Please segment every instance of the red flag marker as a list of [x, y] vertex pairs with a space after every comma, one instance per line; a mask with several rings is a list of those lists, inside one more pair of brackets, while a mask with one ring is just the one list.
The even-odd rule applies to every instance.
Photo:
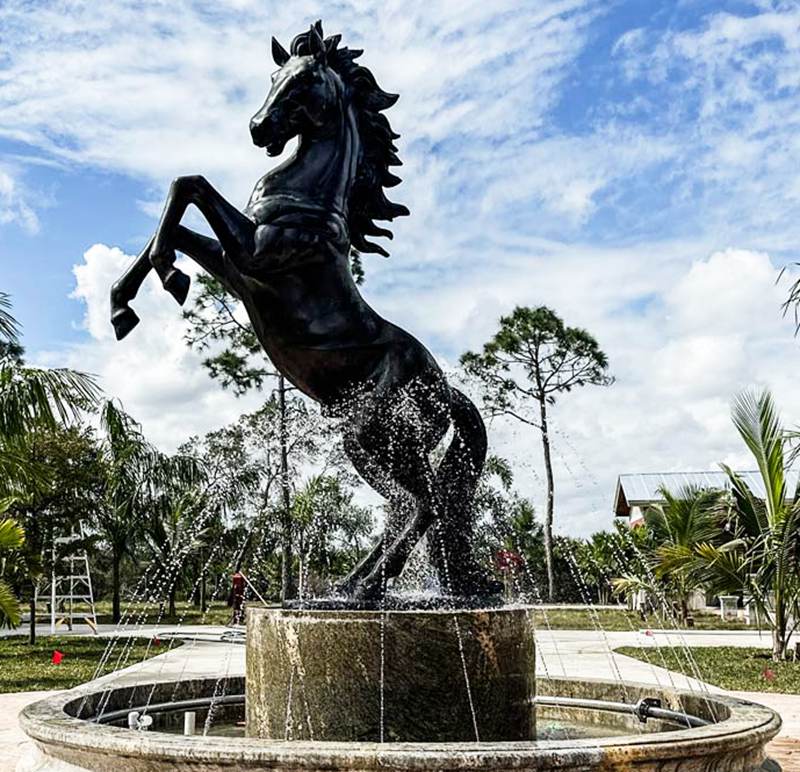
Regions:
[[54, 650], [52, 654], [51, 661], [52, 664], [57, 665], [61, 664], [64, 654], [58, 650]]

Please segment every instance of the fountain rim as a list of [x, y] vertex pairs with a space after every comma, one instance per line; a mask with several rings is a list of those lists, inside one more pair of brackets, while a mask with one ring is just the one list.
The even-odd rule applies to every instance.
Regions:
[[[102, 690], [89, 683], [28, 705], [20, 712], [20, 726], [48, 755], [59, 758], [58, 747], [87, 754], [135, 756], [145, 760], [174, 760], [175, 764], [198, 762], [228, 764], [233, 760], [240, 764], [267, 765], [289, 764], [297, 768], [352, 769], [355, 760], [361, 769], [385, 769], [387, 765], [424, 765], [428, 768], [453, 769], [453, 753], [468, 757], [470, 769], [495, 769], [499, 767], [522, 767], [547, 758], [557, 758], [562, 762], [616, 757], [622, 753], [626, 759], [681, 758], [681, 749], [690, 749], [695, 756], [702, 756], [765, 744], [778, 733], [782, 721], [777, 713], [763, 706], [723, 694], [709, 694], [708, 699], [727, 708], [731, 714], [720, 722], [697, 728], [574, 740], [542, 740], [501, 742], [423, 743], [385, 743], [269, 740], [212, 736], [186, 736], [155, 732], [137, 732], [70, 716], [65, 709], [71, 702]], [[698, 699], [696, 692], [626, 682], [627, 686], [646, 688], [653, 692]], [[550, 677], [547, 682], [586, 683], [606, 686], [618, 683], [609, 680]]]
[[[252, 606], [246, 609], [247, 616], [275, 615], [280, 614], [299, 620], [318, 618], [324, 618], [326, 622], [341, 620], [343, 622], [354, 620], [361, 621], [378, 621], [387, 616], [408, 616], [427, 617], [442, 616], [492, 614], [533, 613], [536, 607], [526, 603], [510, 603], [497, 606], [486, 605], [426, 606], [417, 607], [393, 606], [374, 606], [342, 605], [341, 607], [289, 605], [261, 606]], [[313, 603], [313, 599], [309, 599], [308, 603]]]

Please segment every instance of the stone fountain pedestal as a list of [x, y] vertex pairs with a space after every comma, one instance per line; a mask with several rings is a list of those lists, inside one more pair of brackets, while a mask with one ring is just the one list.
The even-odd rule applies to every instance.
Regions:
[[534, 712], [530, 703], [535, 691], [535, 653], [533, 628], [525, 608], [503, 608], [479, 610], [398, 610], [375, 611], [273, 609], [248, 609], [246, 653], [246, 732], [249, 737], [278, 740], [429, 742], [520, 741], [534, 739]]

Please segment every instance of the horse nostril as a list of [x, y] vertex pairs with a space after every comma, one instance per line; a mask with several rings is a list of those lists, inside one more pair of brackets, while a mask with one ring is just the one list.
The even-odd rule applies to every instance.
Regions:
[[251, 121], [250, 125], [250, 129], [251, 137], [254, 143], [258, 145], [262, 145], [264, 141], [264, 136], [265, 132], [263, 123]]

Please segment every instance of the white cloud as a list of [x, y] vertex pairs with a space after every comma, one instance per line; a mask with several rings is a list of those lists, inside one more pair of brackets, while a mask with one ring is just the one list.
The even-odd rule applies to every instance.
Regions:
[[[95, 243], [84, 255], [83, 262], [75, 266], [76, 288], [72, 296], [84, 304], [84, 325], [90, 337], [89, 341], [40, 357], [49, 363], [68, 366], [97, 375], [99, 383], [107, 394], [119, 399], [130, 413], [142, 424], [147, 436], [164, 449], [172, 451], [192, 434], [203, 433], [233, 420], [241, 413], [257, 409], [264, 396], [256, 394], [238, 399], [209, 378], [202, 364], [203, 355], [189, 349], [184, 339], [186, 328], [177, 305], [163, 289], [153, 273], [148, 277], [133, 304], [142, 322], [124, 341], [116, 342], [110, 322], [109, 288], [134, 258], [117, 248]], [[192, 264], [181, 262], [181, 267], [192, 276], [197, 272]]]
[[651, 166], [672, 156], [675, 151], [669, 140], [656, 136], [649, 136], [640, 130], [609, 125], [586, 136], [560, 136], [542, 139], [521, 152], [517, 146], [498, 150], [493, 157], [493, 178], [483, 197], [484, 210], [493, 214], [514, 203], [538, 202], [546, 215], [558, 215], [556, 227], [564, 229], [564, 217], [574, 225], [584, 224], [595, 211], [597, 194], [607, 189], [611, 184], [641, 172]]
[[[403, 94], [391, 117], [409, 141], [431, 143], [461, 135], [484, 141], [507, 135], [511, 121], [522, 131], [538, 126], [557, 95], [557, 87], [581, 45], [586, 28], [601, 6], [596, 0], [555, 0], [527, 5], [505, 0], [489, 4], [475, 0], [431, 4], [420, 0], [382, 3], [369, 7], [354, 1], [331, 6], [312, 0], [284, 3], [220, 4], [212, 10], [205, 1], [143, 5], [129, 0], [106, 4], [101, 15], [90, 2], [71, 2], [69, 13], [55, 5], [33, 8], [20, 0], [9, 0], [0, 9], [0, 21], [10, 42], [0, 87], [0, 136], [13, 137], [59, 158], [123, 172], [147, 180], [163, 190], [173, 176], [201, 169], [233, 201], [243, 202], [268, 161], [249, 141], [248, 122], [265, 97], [273, 64], [267, 50], [270, 33], [285, 43], [320, 15], [328, 32], [345, 32], [343, 44], [367, 49], [364, 59], [387, 89]], [[503, 100], [495, 99], [498, 70], [504, 79]], [[410, 168], [420, 161], [412, 152], [405, 152]], [[501, 58], [514, 60], [514, 66], [498, 67]]]
[[[566, 533], [585, 533], [610, 525], [610, 499], [617, 473], [715, 468], [720, 461], [748, 462], [729, 420], [730, 399], [740, 388], [763, 382], [773, 386], [790, 422], [800, 417], [800, 397], [786, 372], [785, 362], [800, 355], [790, 321], [782, 319], [776, 300], [775, 268], [767, 254], [737, 249], [718, 251], [688, 265], [674, 260], [685, 250], [683, 245], [663, 245], [650, 274], [641, 274], [632, 258], [638, 250], [591, 250], [559, 256], [567, 263], [542, 275], [541, 298], [556, 307], [567, 323], [587, 326], [608, 354], [617, 383], [610, 388], [588, 387], [561, 398], [552, 412], [559, 528]], [[73, 347], [57, 361], [99, 373], [104, 387], [142, 421], [148, 434], [164, 447], [172, 449], [190, 433], [208, 430], [257, 405], [258, 395], [239, 401], [208, 379], [196, 354], [186, 349], [179, 309], [151, 275], [134, 303], [143, 323], [122, 343], [114, 342], [108, 322], [108, 287], [132, 257], [103, 245], [94, 245], [76, 268], [76, 297], [86, 304], [85, 323], [92, 342]], [[366, 290], [376, 308], [426, 341], [449, 370], [466, 346], [476, 347], [494, 331], [497, 317], [515, 303], [539, 302], [530, 285], [520, 281], [520, 265], [511, 260], [505, 265], [449, 275], [445, 291], [422, 287], [423, 276], [405, 290], [416, 302], [403, 301], [403, 293]], [[492, 448], [513, 460], [520, 488], [543, 508], [543, 480], [539, 436], [524, 427], [498, 419], [489, 427]], [[662, 299], [628, 312], [619, 307], [655, 293]], [[572, 275], [575, 266], [597, 263], [601, 271]]]
[[0, 165], [0, 224], [15, 223], [31, 234], [39, 231], [39, 221], [35, 212], [28, 203], [26, 193], [15, 176], [13, 171]]
[[665, 30], [640, 28], [622, 34], [612, 50], [627, 82], [626, 95], [632, 88], [643, 97], [643, 106], [634, 117], [651, 123], [672, 139], [676, 149], [670, 164], [670, 176], [677, 182], [676, 205], [682, 199], [686, 206], [682, 214], [698, 227], [720, 234], [730, 241], [762, 246], [772, 250], [794, 250], [800, 238], [800, 223], [797, 216], [800, 193], [795, 174], [788, 172], [800, 163], [800, 144], [798, 137], [800, 106], [800, 7], [796, 3], [756, 2], [748, 13], [717, 12], [707, 15], [696, 25], [675, 25]]
[[[366, 49], [364, 60], [384, 87], [403, 97], [388, 115], [399, 133], [405, 183], [392, 196], [411, 206], [412, 217], [396, 223], [391, 261], [369, 260], [365, 295], [381, 314], [408, 328], [451, 365], [464, 349], [477, 347], [493, 333], [498, 317], [517, 304], [550, 304], [571, 325], [585, 326], [598, 338], [619, 381], [609, 389], [585, 388], [563, 398], [553, 411], [559, 521], [564, 532], [579, 533], [608, 526], [615, 474], [631, 471], [713, 468], [719, 460], [747, 461], [728, 419], [729, 400], [743, 385], [770, 384], [792, 423], [800, 417], [800, 400], [792, 378], [799, 353], [790, 322], [779, 314], [785, 288], [774, 283], [785, 250], [800, 241], [797, 126], [800, 56], [794, 34], [800, 19], [789, 7], [744, 18], [715, 14], [693, 29], [654, 31], [645, 26], [624, 33], [614, 48], [609, 80], [623, 78], [626, 88], [564, 130], [552, 118], [596, 18], [609, 4], [577, 1], [344, 2], [330, 9], [313, 0], [284, 4], [245, 0], [221, 6], [187, 0], [169, 4], [107, 3], [103, 15], [89, 2], [39, 7], [34, 31], [29, 4], [11, 0], [0, 7], [0, 23], [12, 41], [0, 87], [0, 135], [27, 142], [41, 157], [121, 172], [148, 184], [141, 207], [157, 216], [164, 187], [177, 174], [202, 172], [233, 202], [241, 204], [269, 162], [250, 143], [246, 124], [267, 90], [269, 33], [287, 43], [304, 24], [322, 15], [328, 32], [343, 31], [345, 44]], [[237, 401], [208, 378], [197, 355], [185, 347], [179, 309], [151, 276], [134, 304], [143, 322], [123, 343], [114, 342], [108, 322], [108, 289], [131, 258], [118, 249], [95, 244], [75, 268], [75, 298], [84, 304], [87, 341], [48, 358], [98, 373], [107, 392], [118, 397], [165, 449], [256, 406], [259, 396]], [[520, 486], [542, 506], [543, 479], [537, 436], [498, 421], [490, 428], [493, 447], [513, 458]], [[605, 231], [592, 229], [604, 211], [612, 215]], [[667, 222], [666, 237], [648, 229], [654, 221]], [[668, 191], [652, 205], [652, 191]]]
[[686, 274], [674, 288], [665, 294], [671, 324], [685, 334], [696, 333], [705, 334], [716, 331], [728, 334], [733, 330], [747, 330], [752, 334], [767, 335], [770, 330], [775, 330], [781, 316], [780, 304], [785, 298], [785, 288], [776, 284], [776, 269], [766, 253], [730, 248], [693, 263]]
[[[748, 466], [752, 464], [730, 421], [730, 401], [744, 387], [767, 385], [773, 389], [789, 426], [800, 422], [800, 400], [787, 363], [797, 361], [800, 348], [793, 335], [793, 324], [780, 314], [780, 288], [775, 287], [776, 268], [767, 254], [739, 249], [721, 250], [688, 264], [680, 260], [684, 245], [665, 245], [662, 258], [649, 275], [635, 268], [636, 247], [618, 253], [616, 261], [607, 253], [598, 271], [586, 271], [586, 283], [603, 278], [593, 295], [578, 276], [558, 292], [555, 286], [570, 270], [547, 277], [545, 296], [569, 324], [587, 325], [609, 357], [617, 382], [609, 388], [585, 387], [560, 399], [552, 412], [559, 529], [564, 533], [586, 533], [608, 526], [616, 475], [627, 472], [695, 470], [716, 469], [721, 461]], [[489, 431], [494, 450], [513, 459], [522, 489], [534, 498], [540, 509], [544, 506], [540, 440], [535, 432], [512, 422], [496, 421]], [[500, 294], [501, 283], [506, 283], [504, 312], [520, 294], [518, 271], [510, 270], [497, 277], [495, 285], [482, 291]], [[636, 311], [622, 312], [619, 304], [655, 291], [658, 299]], [[492, 318], [470, 321], [470, 327], [484, 328], [475, 346], [493, 331], [495, 322]], [[591, 265], [598, 255], [590, 251], [572, 256], [578, 265]], [[630, 275], [638, 278], [636, 287], [626, 287]], [[597, 297], [594, 309], [585, 307]]]

